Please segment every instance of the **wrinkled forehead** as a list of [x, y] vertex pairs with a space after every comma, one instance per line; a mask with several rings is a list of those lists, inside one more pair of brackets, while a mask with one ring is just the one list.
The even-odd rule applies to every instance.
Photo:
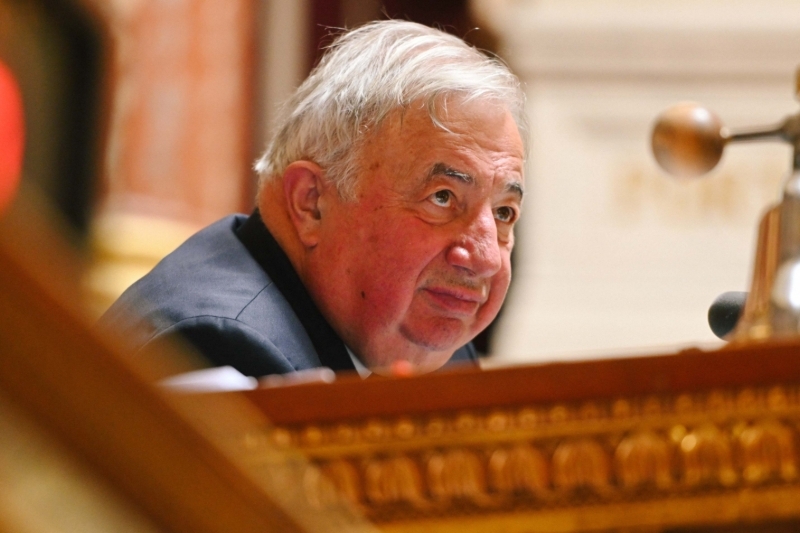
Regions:
[[379, 127], [374, 129], [359, 147], [357, 188], [363, 186], [365, 179], [379, 169], [393, 177], [393, 181], [409, 184], [436, 176], [467, 177], [461, 181], [477, 184], [477, 178], [483, 184], [494, 183], [501, 188], [512, 182], [518, 184], [517, 190], [521, 191], [523, 181], [524, 151], [513, 116], [502, 105], [470, 102], [456, 104], [449, 102], [434, 116], [423, 106], [395, 110]]
[[371, 126], [362, 128], [359, 142], [353, 147], [360, 158], [367, 158], [371, 155], [377, 140], [393, 137], [399, 140], [404, 137], [416, 139], [420, 136], [435, 137], [438, 132], [451, 133], [455, 131], [478, 134], [483, 128], [483, 123], [493, 122], [510, 117], [514, 122], [521, 144], [520, 158], [524, 161], [526, 150], [524, 126], [520, 124], [518, 119], [506, 105], [497, 99], [490, 98], [482, 99], [466, 99], [459, 95], [448, 95], [425, 101], [416, 101], [406, 106], [398, 106]]

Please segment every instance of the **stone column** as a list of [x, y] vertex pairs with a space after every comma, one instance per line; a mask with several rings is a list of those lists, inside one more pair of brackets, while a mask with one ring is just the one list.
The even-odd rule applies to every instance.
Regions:
[[199, 228], [227, 214], [252, 209], [255, 177], [250, 167], [254, 155], [253, 134], [256, 118], [254, 109], [257, 6], [255, 0], [115, 0], [103, 6], [109, 18], [115, 43], [114, 91], [105, 175], [94, 231], [95, 264], [87, 282], [96, 311], [101, 311], [127, 286], [150, 269], [154, 263]]

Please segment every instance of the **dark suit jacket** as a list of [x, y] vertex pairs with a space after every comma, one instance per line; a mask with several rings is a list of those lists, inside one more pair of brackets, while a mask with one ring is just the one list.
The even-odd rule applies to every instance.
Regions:
[[[247, 376], [260, 376], [326, 366], [336, 371], [355, 369], [343, 343], [318, 310], [285, 255], [264, 225], [257, 210], [252, 216], [234, 215], [225, 218], [198, 232], [160, 262], [151, 272], [131, 286], [100, 319], [100, 327], [119, 329], [130, 343], [133, 351], [147, 350], [176, 335], [187, 341], [214, 366], [231, 365]], [[476, 362], [475, 349], [469, 344], [457, 351], [449, 363]]]

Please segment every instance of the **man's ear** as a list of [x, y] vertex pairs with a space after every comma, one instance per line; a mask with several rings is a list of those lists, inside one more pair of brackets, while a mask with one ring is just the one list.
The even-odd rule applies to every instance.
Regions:
[[314, 247], [318, 242], [321, 219], [320, 204], [320, 198], [325, 189], [325, 180], [322, 169], [317, 165], [308, 161], [296, 161], [287, 166], [282, 178], [285, 200], [289, 216], [302, 243], [308, 248]]

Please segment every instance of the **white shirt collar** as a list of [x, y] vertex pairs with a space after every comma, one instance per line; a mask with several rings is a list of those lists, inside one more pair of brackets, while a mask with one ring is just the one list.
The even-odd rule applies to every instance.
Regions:
[[356, 370], [362, 379], [369, 377], [372, 373], [360, 360], [349, 348], [350, 347], [345, 346], [346, 350], [352, 361], [354, 365]]

